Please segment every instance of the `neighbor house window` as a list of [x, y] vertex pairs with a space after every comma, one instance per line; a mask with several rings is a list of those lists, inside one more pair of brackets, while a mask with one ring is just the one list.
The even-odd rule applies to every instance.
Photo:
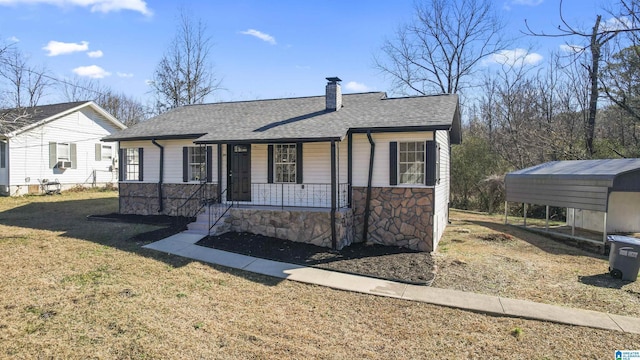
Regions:
[[59, 162], [62, 161], [70, 161], [70, 144], [68, 143], [57, 143], [57, 150], [56, 148], [57, 159]]
[[140, 180], [140, 162], [139, 149], [135, 148], [126, 148], [128, 149], [123, 149], [125, 158], [124, 165], [124, 180]]
[[101, 160], [104, 161], [111, 161], [113, 157], [112, 148], [110, 145], [102, 145], [101, 148]]
[[75, 143], [59, 142], [49, 142], [49, 167], [52, 168], [64, 169], [71, 168], [76, 168], [76, 164], [77, 160], [76, 152], [77, 152]]
[[199, 181], [206, 178], [206, 147], [188, 147], [188, 181]]
[[0, 142], [0, 168], [6, 168], [6, 163], [7, 147], [7, 143], [5, 142]]
[[399, 184], [424, 184], [425, 182], [424, 178], [425, 174], [425, 142], [399, 142], [399, 163], [398, 161], [399, 169]]
[[274, 147], [274, 160], [275, 182], [284, 183], [296, 183], [296, 144], [276, 144]]

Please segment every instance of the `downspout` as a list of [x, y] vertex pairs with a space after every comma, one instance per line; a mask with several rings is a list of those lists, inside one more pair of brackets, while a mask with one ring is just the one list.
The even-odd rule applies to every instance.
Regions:
[[336, 219], [336, 206], [337, 198], [336, 194], [337, 190], [336, 175], [336, 145], [335, 140], [331, 140], [331, 204], [331, 211], [330, 213], [331, 227], [332, 249], [337, 250], [336, 225], [335, 221]]
[[367, 242], [368, 227], [370, 212], [370, 206], [372, 187], [373, 165], [374, 161], [375, 147], [375, 143], [371, 136], [371, 132], [369, 129], [367, 132], [367, 137], [370, 144], [370, 154], [368, 176], [367, 189], [365, 206], [364, 213], [363, 241], [363, 242]]
[[163, 211], [162, 186], [163, 182], [163, 174], [164, 152], [164, 147], [158, 143], [155, 139], [152, 139], [151, 142], [160, 149], [159, 172], [158, 191], [158, 195], [159, 207], [158, 212], [160, 213], [164, 212]]

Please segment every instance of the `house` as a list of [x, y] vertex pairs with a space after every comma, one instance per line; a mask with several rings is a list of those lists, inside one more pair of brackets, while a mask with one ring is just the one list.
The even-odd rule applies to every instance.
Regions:
[[[610, 159], [554, 161], [509, 173], [505, 178], [507, 206], [509, 202], [541, 205], [552, 206], [567, 208], [567, 224], [572, 227], [572, 234], [566, 237], [592, 242], [601, 245], [605, 245], [608, 233], [623, 232], [640, 232], [640, 164], [640, 159]], [[575, 236], [575, 227], [603, 233], [601, 241]]]
[[90, 101], [81, 101], [16, 109], [0, 110], [0, 193], [7, 195], [21, 195], [31, 193], [54, 192], [77, 185], [94, 185], [117, 181], [117, 145], [113, 143], [104, 143], [100, 139], [126, 127], [99, 106]]
[[245, 231], [339, 249], [356, 241], [366, 241], [426, 251], [435, 249], [448, 220], [450, 144], [462, 141], [458, 96], [447, 95], [389, 98], [382, 91], [342, 95], [339, 78], [327, 78], [326, 95], [321, 96], [219, 103], [183, 106], [104, 138], [105, 141], [119, 141], [122, 162], [119, 186], [121, 214], [162, 214], [195, 216], [203, 203], [210, 230], [225, 215], [224, 223], [233, 231]]

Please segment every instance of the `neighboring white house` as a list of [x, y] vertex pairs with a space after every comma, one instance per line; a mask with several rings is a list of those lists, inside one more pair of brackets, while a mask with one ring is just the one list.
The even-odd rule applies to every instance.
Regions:
[[340, 249], [353, 242], [364, 241], [428, 251], [435, 249], [448, 221], [450, 144], [461, 142], [459, 103], [457, 95], [445, 95], [389, 98], [382, 92], [342, 95], [338, 78], [328, 78], [325, 96], [219, 103], [183, 106], [105, 138], [104, 141], [119, 141], [122, 162], [119, 186], [121, 214], [161, 214], [194, 216], [201, 204], [216, 203], [225, 210], [213, 216], [212, 223], [224, 212], [231, 214], [225, 221], [233, 231], [244, 231]]
[[20, 195], [68, 188], [77, 185], [96, 185], [117, 182], [117, 144], [101, 142], [101, 138], [127, 127], [92, 101], [84, 101], [40, 106], [31, 108], [0, 110], [0, 192], [4, 195]]

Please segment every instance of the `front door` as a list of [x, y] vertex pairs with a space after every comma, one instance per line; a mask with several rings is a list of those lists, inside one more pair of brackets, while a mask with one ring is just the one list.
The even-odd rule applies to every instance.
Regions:
[[233, 145], [228, 145], [228, 177], [229, 189], [227, 199], [229, 200], [242, 201], [251, 201], [251, 144], [235, 144]]

